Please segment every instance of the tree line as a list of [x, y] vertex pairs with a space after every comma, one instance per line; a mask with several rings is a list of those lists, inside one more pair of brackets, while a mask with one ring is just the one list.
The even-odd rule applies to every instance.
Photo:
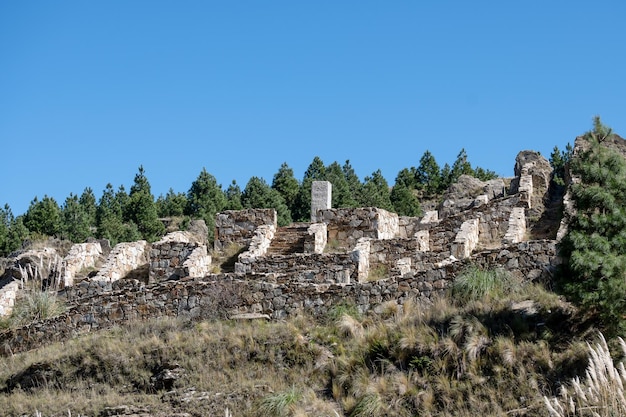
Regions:
[[187, 192], [175, 192], [172, 188], [164, 195], [154, 197], [144, 168], [140, 166], [129, 191], [122, 185], [117, 189], [109, 182], [98, 199], [89, 186], [79, 195], [71, 193], [61, 205], [52, 196], [34, 197], [24, 215], [14, 216], [8, 204], [0, 209], [0, 256], [5, 256], [22, 247], [23, 241], [54, 237], [82, 243], [90, 238], [106, 238], [113, 244], [142, 239], [154, 242], [166, 232], [162, 218], [177, 218], [186, 221], [203, 218], [207, 225], [212, 240], [215, 214], [222, 211], [249, 208], [274, 208], [277, 212], [279, 225], [286, 225], [296, 221], [309, 221], [311, 197], [311, 182], [325, 179], [333, 184], [332, 207], [349, 208], [374, 206], [408, 216], [421, 215], [420, 199], [435, 197], [464, 174], [487, 180], [498, 176], [492, 171], [470, 165], [466, 151], [462, 148], [453, 164], [440, 167], [431, 153], [427, 150], [420, 159], [417, 167], [404, 168], [398, 174], [391, 188], [379, 169], [361, 181], [348, 160], [342, 165], [336, 162], [326, 165], [317, 155], [304, 173], [302, 180], [298, 180], [287, 163], [283, 163], [274, 175], [270, 185], [261, 177], [252, 177], [242, 190], [234, 180], [225, 190], [206, 169], [202, 170]]

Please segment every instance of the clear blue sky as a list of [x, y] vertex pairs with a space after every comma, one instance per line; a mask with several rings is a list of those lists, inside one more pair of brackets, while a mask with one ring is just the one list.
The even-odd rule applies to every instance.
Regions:
[[441, 165], [453, 162], [460, 149], [465, 147], [471, 163], [511, 177], [516, 153], [529, 148], [548, 156], [555, 144], [562, 148], [591, 127], [592, 117], [597, 114], [618, 133], [626, 137], [626, 1], [611, 1], [271, 1], [63, 1], [7, 0], [0, 2], [0, 204], [9, 203], [15, 215], [24, 213], [33, 197], [53, 196], [60, 205], [70, 193], [79, 194], [90, 185], [99, 199], [107, 182], [129, 189], [139, 165], [143, 165], [156, 197], [169, 191], [186, 192], [204, 166], [226, 188], [234, 178], [243, 189], [251, 176], [260, 176], [269, 183], [283, 161], [289, 164], [299, 180], [315, 155], [328, 163], [349, 159], [361, 179], [380, 168], [391, 185], [400, 169], [416, 165], [426, 149], [430, 150]]

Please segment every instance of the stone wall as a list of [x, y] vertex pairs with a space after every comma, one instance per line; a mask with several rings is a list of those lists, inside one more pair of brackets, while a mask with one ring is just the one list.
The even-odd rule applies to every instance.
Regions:
[[124, 277], [131, 272], [143, 266], [149, 265], [149, 253], [150, 245], [144, 240], [141, 241], [120, 243], [115, 246], [107, 258], [104, 265], [95, 276], [91, 279], [95, 281], [114, 282]]
[[5, 278], [0, 280], [0, 317], [6, 316], [10, 315], [13, 309], [20, 287], [20, 282], [16, 281], [11, 278]]
[[215, 241], [214, 244], [216, 250], [221, 251], [233, 244], [243, 248], [247, 248], [253, 238], [258, 227], [263, 225], [277, 227], [277, 215], [275, 209], [248, 209], [244, 210], [231, 210], [223, 212], [217, 214], [216, 219]]
[[235, 273], [247, 273], [253, 270], [254, 266], [253, 265], [258, 259], [266, 254], [276, 231], [276, 225], [262, 225], [257, 228], [253, 237], [249, 243], [248, 250], [242, 253], [238, 257], [238, 262], [235, 263]]
[[399, 232], [399, 218], [396, 213], [392, 213], [382, 209], [369, 207], [371, 208], [338, 209], [318, 210], [315, 222], [320, 223], [326, 223], [328, 232], [328, 241], [337, 243], [348, 250], [352, 250], [360, 238], [383, 239], [389, 239], [398, 236]]
[[[361, 312], [381, 310], [383, 303], [388, 301], [402, 304], [410, 297], [431, 297], [447, 289], [455, 276], [471, 264], [482, 266], [499, 266], [509, 271], [515, 276], [530, 279], [543, 279], [551, 274], [557, 261], [554, 241], [531, 241], [513, 245], [506, 249], [497, 249], [478, 253], [469, 260], [448, 263], [436, 268], [371, 282], [346, 284], [332, 283], [314, 284], [283, 275], [279, 283], [257, 280], [252, 276], [229, 274], [215, 275], [200, 279], [192, 279], [145, 284], [135, 280], [123, 280], [111, 283], [82, 283], [82, 292], [67, 288], [65, 293], [73, 303], [68, 312], [56, 318], [0, 333], [0, 352], [5, 355], [22, 351], [54, 341], [65, 340], [79, 333], [126, 323], [166, 316], [181, 316], [195, 318], [226, 316], [237, 313], [263, 313], [275, 318], [282, 318], [302, 312], [323, 316], [336, 304], [354, 303]], [[98, 285], [108, 286], [110, 290], [103, 293], [99, 291]], [[302, 272], [295, 271], [297, 277]]]
[[159, 281], [171, 279], [177, 279], [188, 276], [195, 277], [199, 277], [207, 275], [210, 271], [211, 263], [211, 257], [207, 254], [207, 250], [206, 246], [200, 243], [192, 234], [185, 232], [174, 232], [166, 235], [159, 241], [154, 243], [150, 251], [150, 264], [149, 275], [150, 281]]
[[103, 250], [100, 242], [86, 242], [88, 243], [75, 244], [71, 247], [69, 253], [63, 260], [63, 272], [62, 277], [64, 286], [69, 286], [74, 285], [74, 279], [77, 273], [86, 268], [95, 268], [98, 263], [102, 260]]
[[353, 280], [357, 279], [357, 265], [352, 258], [350, 254], [332, 253], [325, 253], [323, 254], [302, 254], [280, 255], [254, 258], [248, 265], [249, 268], [242, 272], [241, 270], [235, 271], [240, 274], [249, 274], [253, 276], [293, 276], [298, 275], [297, 281], [302, 281], [304, 276], [310, 277], [310, 282], [345, 283], [349, 283]]

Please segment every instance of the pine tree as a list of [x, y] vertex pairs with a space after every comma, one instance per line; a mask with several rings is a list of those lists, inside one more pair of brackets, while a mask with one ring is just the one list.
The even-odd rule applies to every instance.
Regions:
[[390, 200], [396, 213], [402, 216], [418, 217], [422, 215], [422, 212], [419, 201], [412, 189], [409, 188], [402, 183], [394, 185], [390, 194]]
[[292, 220], [288, 209], [281, 194], [277, 191], [269, 186], [262, 178], [256, 177], [252, 177], [247, 184], [241, 196], [241, 202], [244, 208], [274, 208], [277, 213], [278, 226], [285, 226], [290, 224]]
[[9, 232], [13, 218], [12, 212], [8, 204], [5, 204], [4, 208], [0, 208], [0, 257], [6, 256], [10, 251], [8, 247], [9, 237]]
[[187, 205], [186, 214], [194, 218], [199, 218], [204, 220], [209, 230], [209, 240], [214, 239], [215, 218], [216, 214], [224, 209], [227, 203], [225, 195], [221, 187], [217, 182], [216, 179], [203, 168], [197, 179], [192, 184], [187, 194]]
[[351, 197], [354, 201], [354, 207], [358, 206], [361, 200], [361, 196], [363, 185], [360, 180], [355, 171], [351, 165], [349, 160], [346, 160], [342, 168], [346, 181], [348, 185]]
[[99, 238], [108, 239], [113, 246], [124, 240], [125, 234], [125, 229], [123, 219], [122, 208], [119, 197], [114, 190], [112, 184], [108, 183], [99, 201], [96, 211], [96, 224], [97, 230], [95, 235]]
[[80, 243], [84, 242], [91, 236], [89, 215], [85, 210], [84, 206], [80, 203], [78, 196], [71, 194], [67, 197], [62, 208], [62, 231], [63, 237], [75, 243]]
[[560, 253], [564, 260], [564, 271], [561, 282], [566, 293], [588, 311], [597, 314], [609, 333], [616, 334], [626, 330], [626, 319], [624, 315], [626, 308], [626, 254], [623, 249], [626, 245], [626, 162], [622, 156], [601, 144], [612, 134], [609, 129], [594, 120], [594, 130], [585, 134], [585, 138], [591, 143], [590, 148], [571, 162], [572, 174], [579, 177], [581, 181], [570, 185], [577, 214], [570, 219], [568, 233], [562, 241]]
[[159, 220], [154, 199], [148, 179], [142, 166], [140, 166], [130, 191], [127, 211], [129, 221], [136, 225], [143, 239], [153, 242], [163, 235], [165, 231], [163, 223]]
[[158, 216], [162, 218], [171, 217], [179, 217], [183, 216], [187, 205], [187, 195], [184, 193], [176, 193], [171, 187], [165, 196], [160, 195], [157, 199], [156, 203]]
[[87, 221], [89, 229], [89, 236], [93, 236], [92, 228], [94, 230], [96, 226], [96, 198], [93, 191], [90, 187], [86, 187], [79, 199], [79, 202], [87, 217]]
[[244, 208], [241, 202], [242, 191], [234, 179], [227, 189], [225, 193], [227, 202], [225, 209], [230, 210], [240, 210]]
[[285, 162], [281, 166], [276, 174], [274, 175], [271, 187], [273, 189], [280, 193], [291, 213], [294, 210], [300, 186], [297, 180], [294, 176], [293, 170]]
[[326, 172], [324, 162], [317, 156], [316, 156], [305, 172], [298, 194], [292, 215], [299, 221], [310, 221], [311, 191], [313, 181], [322, 181], [326, 180]]
[[415, 171], [415, 178], [419, 189], [423, 190], [428, 197], [432, 197], [439, 192], [442, 180], [441, 170], [433, 155], [427, 150], [420, 159], [418, 168]]
[[53, 237], [58, 235], [61, 231], [61, 211], [55, 199], [46, 195], [40, 202], [36, 196], [31, 203], [24, 217], [24, 224], [30, 232]]
[[358, 206], [358, 203], [353, 194], [341, 166], [338, 162], [334, 162], [326, 167], [326, 180], [332, 184], [332, 199], [331, 206], [337, 208], [353, 208]]
[[363, 187], [361, 205], [364, 207], [375, 207], [387, 210], [393, 211], [394, 209], [390, 199], [390, 192], [388, 183], [383, 176], [381, 171], [377, 169], [372, 175], [365, 178]]

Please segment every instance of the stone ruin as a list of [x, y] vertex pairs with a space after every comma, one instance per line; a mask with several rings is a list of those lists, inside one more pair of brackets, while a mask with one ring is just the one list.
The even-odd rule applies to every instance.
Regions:
[[[548, 239], [533, 240], [533, 220], [549, 200], [551, 167], [545, 159], [535, 152], [524, 151], [517, 156], [514, 179], [500, 179], [484, 182], [465, 176], [447, 192], [438, 208], [420, 217], [406, 217], [375, 207], [347, 209], [331, 208], [332, 184], [324, 181], [312, 182], [311, 222], [278, 227], [275, 209], [253, 209], [218, 213], [215, 222], [215, 239], [210, 249], [206, 241], [206, 227], [195, 227], [196, 232], [172, 232], [153, 244], [143, 241], [117, 244], [107, 255], [96, 243], [76, 245], [61, 262], [60, 294], [71, 304], [68, 313], [58, 320], [69, 336], [81, 329], [104, 327], [127, 321], [167, 315], [210, 316], [217, 309], [225, 309], [227, 315], [256, 314], [278, 318], [305, 311], [321, 315], [335, 303], [352, 302], [362, 311], [377, 311], [385, 301], [393, 300], [401, 304], [410, 297], [429, 298], [447, 289], [457, 274], [469, 265], [503, 268], [522, 279], [548, 280], [557, 264], [556, 233]], [[0, 337], [14, 351], [27, 348], [38, 338], [51, 337], [46, 326], [39, 326], [35, 332]], [[0, 314], [8, 314], [21, 284], [19, 276], [5, 276], [0, 296]], [[233, 248], [238, 252], [233, 272], [220, 272], [210, 253], [221, 254]], [[84, 268], [95, 270], [76, 284], [73, 278]]]

